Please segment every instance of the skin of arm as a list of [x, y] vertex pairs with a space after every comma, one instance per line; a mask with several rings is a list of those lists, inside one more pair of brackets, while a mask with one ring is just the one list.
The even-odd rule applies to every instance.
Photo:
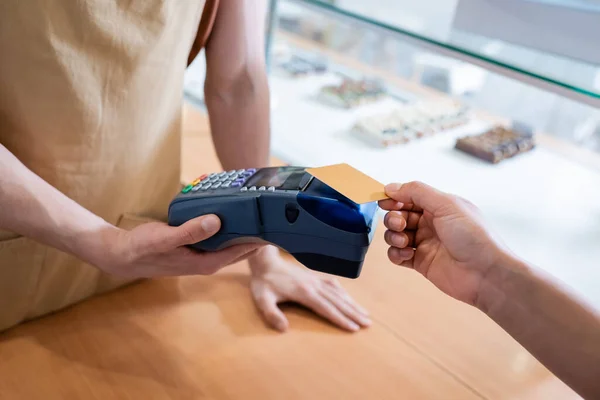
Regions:
[[[270, 97], [265, 60], [265, 18], [267, 10], [267, 0], [233, 0], [220, 3], [214, 26], [205, 49], [207, 69], [204, 89], [213, 142], [218, 156], [224, 170], [267, 167], [270, 163]], [[250, 261], [251, 271], [256, 272], [262, 269], [267, 261], [276, 259], [279, 251], [273, 246], [264, 246]]]
[[214, 273], [223, 267], [252, 255], [260, 246], [250, 245], [233, 246], [220, 252], [206, 253], [195, 252], [185, 246], [212, 237], [220, 228], [220, 221], [215, 215], [207, 215], [193, 219], [178, 227], [171, 227], [164, 223], [146, 223], [130, 231], [119, 229], [81, 206], [36, 175], [18, 160], [9, 150], [0, 144], [0, 229], [16, 233], [75, 256], [84, 261], [108, 273], [132, 278], [199, 274], [206, 275]]
[[267, 5], [265, 0], [232, 0], [220, 3], [213, 30], [206, 46], [207, 68], [205, 86], [205, 98], [209, 116], [213, 141], [219, 158], [224, 169], [257, 168], [269, 166], [270, 138], [270, 97], [266, 71], [264, 47], [264, 28]]
[[[270, 166], [270, 98], [265, 61], [265, 21], [267, 6], [267, 0], [232, 0], [220, 3], [212, 33], [205, 48], [207, 65], [205, 88], [205, 101], [207, 106], [213, 141], [218, 156], [224, 169], [258, 168]], [[263, 317], [270, 326], [280, 331], [285, 331], [290, 323], [276, 304], [288, 301], [300, 303], [342, 328], [353, 332], [370, 325], [367, 312], [352, 300], [339, 283], [331, 278], [318, 276], [283, 259], [275, 246], [267, 245], [248, 258], [251, 274], [250, 287], [252, 296]]]
[[411, 182], [403, 185], [396, 184], [388, 185], [386, 192], [391, 198], [380, 202], [381, 207], [389, 211], [384, 220], [386, 227], [385, 240], [390, 246], [388, 254], [391, 261], [419, 272], [447, 295], [480, 309], [515, 339], [561, 380], [586, 399], [600, 399], [600, 315], [598, 311], [581, 300], [563, 284], [514, 255], [487, 227], [477, 208], [465, 199], [441, 192], [420, 182]]
[[502, 262], [492, 267], [488, 272], [482, 283], [476, 306], [490, 317], [560, 379], [586, 399], [600, 398], [600, 315], [597, 310], [586, 304], [567, 288], [540, 270], [515, 257], [505, 256]]
[[82, 207], [64, 195], [32, 172], [24, 165], [9, 151], [0, 144], [0, 229], [8, 230], [33, 239], [39, 242], [75, 255], [80, 258], [93, 264], [97, 264], [103, 255], [103, 250], [118, 230], [117, 228]]

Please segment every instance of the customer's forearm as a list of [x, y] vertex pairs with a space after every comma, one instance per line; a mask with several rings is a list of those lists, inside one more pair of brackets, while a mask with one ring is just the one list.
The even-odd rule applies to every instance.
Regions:
[[102, 242], [109, 239], [117, 228], [85, 209], [70, 199], [36, 175], [24, 165], [10, 152], [4, 146], [0, 145], [0, 229], [11, 231], [72, 254], [91, 263], [95, 263], [102, 255], [103, 250]]
[[507, 257], [504, 263], [490, 270], [481, 288], [481, 293], [477, 305], [558, 377], [585, 398], [600, 398], [600, 314], [579, 300], [565, 288], [541, 272], [520, 261]]
[[212, 136], [216, 151], [224, 169], [232, 169], [266, 167], [269, 163], [270, 141], [270, 110], [269, 90], [265, 72], [249, 70], [242, 74], [228, 88], [206, 86], [206, 102], [209, 114]]

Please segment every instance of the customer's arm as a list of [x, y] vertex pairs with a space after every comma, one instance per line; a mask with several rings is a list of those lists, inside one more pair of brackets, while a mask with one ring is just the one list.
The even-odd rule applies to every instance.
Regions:
[[593, 399], [600, 398], [600, 313], [581, 301], [563, 285], [547, 276], [539, 270], [518, 259], [508, 258], [503, 263], [492, 267], [483, 281], [476, 306], [482, 310], [512, 336], [553, 373], [585, 398]]
[[410, 183], [403, 185], [389, 185], [386, 190], [391, 199], [380, 202], [381, 207], [390, 211], [384, 219], [388, 230], [384, 236], [390, 246], [389, 257], [392, 262], [415, 269], [448, 295], [479, 308], [495, 321], [559, 378], [585, 398], [600, 398], [600, 313], [580, 300], [563, 285], [515, 256], [494, 239], [475, 207], [467, 201], [438, 191], [421, 183]]
[[182, 246], [200, 241], [213, 235], [220, 228], [220, 221], [214, 216], [199, 217], [179, 227], [171, 227], [161, 223], [147, 223], [129, 232], [121, 230], [85, 209], [36, 175], [24, 165], [5, 147], [0, 144], [0, 229], [14, 232], [73, 255], [110, 273], [134, 277], [146, 277], [150, 276], [213, 273], [219, 268], [247, 255], [256, 250], [257, 246], [238, 246], [222, 252], [207, 254], [195, 253]]

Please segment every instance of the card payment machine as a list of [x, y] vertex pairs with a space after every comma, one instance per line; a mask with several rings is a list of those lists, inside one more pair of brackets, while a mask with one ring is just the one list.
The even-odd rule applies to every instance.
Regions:
[[224, 172], [201, 176], [183, 189], [172, 201], [169, 208], [168, 218], [170, 226], [178, 226], [193, 218], [208, 214], [216, 214], [221, 220], [221, 229], [215, 236], [190, 246], [201, 251], [214, 251], [236, 244], [256, 242], [270, 243], [288, 252], [302, 264], [310, 269], [347, 278], [357, 278], [360, 274], [365, 255], [372, 239], [378, 206], [376, 202], [358, 205], [306, 172], [304, 167], [287, 166]]

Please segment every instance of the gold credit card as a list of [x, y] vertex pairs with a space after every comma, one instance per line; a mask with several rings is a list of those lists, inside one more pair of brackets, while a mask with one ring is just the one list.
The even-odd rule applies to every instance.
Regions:
[[322, 182], [326, 184], [357, 204], [363, 204], [383, 200], [389, 198], [385, 193], [383, 184], [345, 163], [315, 168], [310, 168], [305, 171], [310, 174]]

